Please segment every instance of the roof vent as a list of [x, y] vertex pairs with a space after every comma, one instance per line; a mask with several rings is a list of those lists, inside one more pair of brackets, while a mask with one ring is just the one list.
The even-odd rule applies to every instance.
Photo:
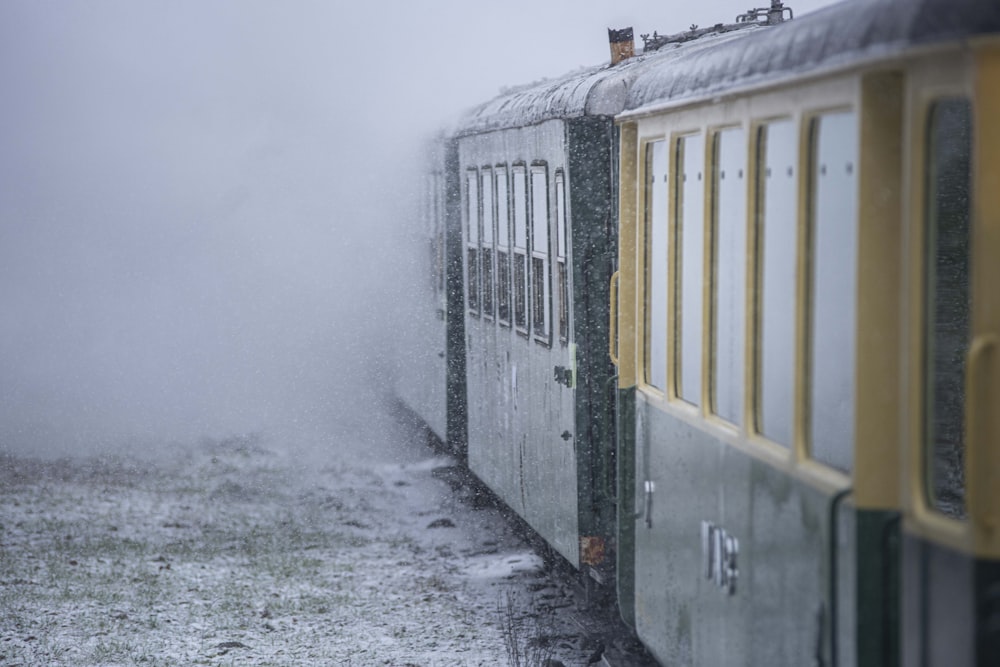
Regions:
[[631, 27], [618, 30], [608, 29], [611, 54], [611, 65], [613, 66], [635, 55], [635, 50], [633, 33], [633, 29]]
[[784, 7], [782, 0], [771, 0], [771, 8], [752, 8], [745, 13], [737, 16], [736, 23], [758, 23], [768, 25], [775, 25], [781, 23], [785, 20], [784, 13], [788, 11], [788, 20], [793, 19], [793, 13], [791, 7]]
[[[648, 33], [640, 35], [644, 42], [644, 51], [654, 51], [669, 45], [679, 45], [702, 37], [711, 34], [720, 34], [758, 26], [773, 25], [782, 23], [793, 18], [791, 7], [785, 7], [781, 0], [771, 0], [771, 7], [751, 9], [744, 13], [737, 16], [735, 23], [729, 24], [719, 23], [706, 28], [700, 28], [696, 25], [691, 25], [688, 31], [678, 33], [670, 35], [660, 35], [655, 31], [651, 37]], [[788, 16], [784, 18], [787, 10]]]

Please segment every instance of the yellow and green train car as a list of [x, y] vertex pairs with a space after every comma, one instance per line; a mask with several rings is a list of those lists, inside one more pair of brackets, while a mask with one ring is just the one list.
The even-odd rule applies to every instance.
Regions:
[[996, 347], [1000, 326], [1000, 69], [1000, 6], [993, 2], [850, 2], [647, 69], [632, 85], [625, 111], [616, 118], [621, 134], [619, 268], [613, 287], [617, 333], [611, 350], [618, 363], [620, 481], [627, 498], [619, 519], [619, 595], [623, 613], [657, 659], [669, 665], [1000, 665], [1000, 361]]
[[621, 615], [656, 659], [668, 666], [993, 666], [1000, 657], [1000, 2], [973, 0], [852, 0], [792, 21], [780, 0], [730, 23], [649, 40], [639, 56], [616, 41], [614, 63], [506, 92], [464, 116], [433, 152], [430, 234], [436, 271], [428, 289], [424, 365], [410, 364], [403, 397], [476, 475], [579, 572], [614, 592]]

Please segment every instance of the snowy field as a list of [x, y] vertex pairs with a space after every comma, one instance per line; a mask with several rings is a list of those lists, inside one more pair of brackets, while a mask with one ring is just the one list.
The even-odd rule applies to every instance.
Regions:
[[547, 573], [542, 560], [514, 532], [497, 509], [459, 498], [451, 491], [450, 461], [433, 455], [411, 429], [397, 423], [390, 429], [357, 426], [339, 442], [325, 447], [252, 435], [167, 447], [155, 453], [47, 460], [8, 456], [0, 458], [0, 665], [419, 665], [586, 665], [608, 636], [608, 619], [580, 609], [565, 580]]

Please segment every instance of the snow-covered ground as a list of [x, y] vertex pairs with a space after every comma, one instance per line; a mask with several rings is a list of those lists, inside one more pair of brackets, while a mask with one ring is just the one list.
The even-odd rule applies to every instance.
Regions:
[[594, 655], [610, 623], [597, 612], [583, 610], [565, 580], [547, 571], [541, 558], [515, 533], [500, 511], [453, 492], [451, 463], [421, 444], [413, 428], [398, 423], [377, 428], [356, 425], [325, 446], [289, 437], [245, 436], [167, 447], [145, 455], [133, 453], [51, 460], [0, 456], [0, 665], [421, 665], [585, 665]]

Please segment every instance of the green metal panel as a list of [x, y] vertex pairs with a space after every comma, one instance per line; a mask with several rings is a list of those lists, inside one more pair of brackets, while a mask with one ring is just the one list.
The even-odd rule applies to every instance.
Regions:
[[1000, 561], [978, 558], [966, 551], [960, 551], [921, 537], [904, 532], [901, 541], [901, 663], [907, 667], [993, 667], [1000, 664]]
[[631, 628], [635, 629], [635, 518], [637, 509], [635, 501], [636, 493], [635, 462], [636, 451], [635, 432], [635, 386], [618, 391], [617, 422], [618, 433], [617, 438], [618, 499], [617, 538], [617, 574], [617, 602], [622, 619]]
[[981, 559], [976, 559], [974, 582], [974, 593], [976, 613], [976, 651], [978, 663], [982, 665], [1000, 665], [1000, 561]]
[[458, 167], [458, 149], [456, 141], [449, 141], [446, 148], [445, 163], [446, 268], [447, 381], [446, 419], [447, 425], [446, 446], [462, 463], [467, 460], [466, 351], [465, 346], [463, 277], [463, 249], [461, 219], [461, 196]]
[[581, 534], [599, 537], [607, 542], [606, 560], [600, 567], [610, 580], [614, 570], [614, 552], [616, 478], [614, 428], [614, 369], [608, 356], [609, 284], [617, 254], [617, 225], [614, 217], [615, 191], [612, 181], [616, 165], [613, 147], [615, 129], [609, 117], [582, 117], [567, 121], [568, 177], [569, 210], [573, 213], [571, 234], [573, 281], [573, 336], [577, 346], [576, 416], [579, 516]]
[[896, 667], [899, 663], [899, 599], [900, 517], [898, 512], [867, 510], [858, 510], [856, 519], [857, 545], [857, 664], [861, 667]]
[[[857, 587], [853, 554], [857, 553], [854, 511], [846, 503], [834, 505], [834, 494], [821, 491], [802, 480], [706, 433], [686, 420], [652, 407], [637, 393], [635, 412], [636, 441], [634, 501], [639, 509], [635, 527], [635, 621], [638, 634], [659, 661], [672, 665], [796, 666], [830, 662], [831, 589], [841, 602], [836, 615], [847, 644], [857, 623], [852, 591]], [[732, 594], [713, 577], [720, 569], [701, 540], [707, 525], [718, 535], [738, 539], [737, 577]], [[831, 580], [830, 542], [832, 521], [837, 522], [837, 580]], [[840, 661], [841, 665], [853, 664], [852, 656]]]

